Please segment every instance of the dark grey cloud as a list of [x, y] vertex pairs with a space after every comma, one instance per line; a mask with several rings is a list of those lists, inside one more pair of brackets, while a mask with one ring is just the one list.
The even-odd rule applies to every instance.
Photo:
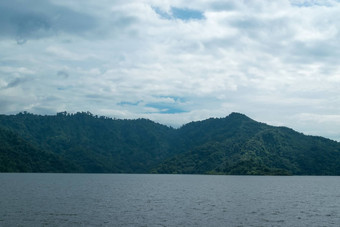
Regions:
[[7, 84], [6, 88], [12, 88], [18, 86], [23, 83], [27, 81], [27, 78], [17, 78], [13, 80]]
[[235, 18], [234, 20], [230, 21], [230, 24], [235, 27], [239, 29], [247, 31], [256, 29], [256, 30], [263, 27], [264, 25], [262, 20], [257, 18], [253, 16], [242, 16], [244, 17]]
[[61, 70], [57, 72], [57, 76], [62, 78], [67, 79], [69, 76], [68, 72], [64, 71], [65, 70]]
[[3, 114], [5, 112], [9, 112], [10, 108], [11, 109], [10, 107], [14, 104], [6, 97], [0, 97], [0, 109], [2, 110], [1, 114]]
[[96, 27], [97, 20], [89, 15], [75, 11], [65, 7], [56, 5], [46, 0], [36, 0], [32, 1], [18, 0], [11, 0], [9, 1], [0, 1], [0, 37], [5, 38], [11, 38], [16, 40], [18, 44], [23, 44], [28, 40], [33, 39], [37, 39], [50, 36], [62, 32], [73, 34], [80, 35]]
[[216, 2], [212, 2], [210, 7], [215, 11], [232, 11], [236, 9], [237, 9], [237, 4], [234, 2], [228, 1], [230, 2], [226, 1], [222, 1], [224, 2], [218, 1], [214, 1]]
[[37, 106], [30, 109], [30, 113], [31, 112], [35, 114], [44, 115], [52, 115], [56, 114], [57, 110], [53, 107], [45, 107]]
[[226, 20], [226, 24], [238, 30], [240, 34], [245, 35], [252, 39], [265, 39], [266, 42], [270, 41], [277, 42], [281, 40], [289, 41], [294, 34], [294, 32], [291, 27], [294, 22], [289, 19], [281, 17], [265, 18], [260, 18], [255, 15], [242, 15]]
[[326, 62], [335, 64], [339, 64], [340, 51], [336, 44], [331, 42], [317, 41], [308, 42], [296, 41], [291, 45], [289, 50], [291, 54], [285, 58], [290, 62], [296, 62], [300, 63], [309, 64], [319, 62]]

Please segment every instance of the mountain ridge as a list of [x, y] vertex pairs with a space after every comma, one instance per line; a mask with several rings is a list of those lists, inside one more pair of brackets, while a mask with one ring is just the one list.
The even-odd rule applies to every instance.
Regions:
[[[84, 112], [73, 114], [63, 112], [56, 115], [43, 116], [26, 113], [20, 113], [16, 115], [0, 115], [0, 129], [11, 133], [11, 137], [18, 137], [22, 144], [27, 144], [36, 154], [41, 154], [41, 161], [26, 164], [36, 168], [13, 168], [13, 166], [24, 165], [24, 161], [20, 159], [20, 155], [12, 156], [7, 154], [18, 152], [27, 158], [27, 150], [14, 150], [15, 146], [7, 141], [9, 137], [0, 137], [0, 172], [23, 172], [27, 171], [36, 172], [46, 171], [59, 172], [135, 173], [177, 173], [200, 174], [283, 175], [340, 175], [340, 143], [326, 138], [315, 136], [307, 136], [292, 129], [282, 126], [277, 127], [258, 122], [243, 114], [234, 112], [223, 118], [211, 118], [200, 121], [191, 122], [176, 129], [145, 119], [126, 120], [95, 116], [88, 112]], [[51, 165], [49, 160], [53, 160], [61, 166], [56, 165], [53, 169], [45, 170]], [[7, 165], [12, 162], [12, 167]]]

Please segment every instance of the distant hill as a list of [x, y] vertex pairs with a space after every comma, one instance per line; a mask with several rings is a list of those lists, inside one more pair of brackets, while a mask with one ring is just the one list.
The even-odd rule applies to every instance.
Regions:
[[223, 174], [256, 175], [340, 175], [340, 143], [320, 137], [310, 136], [306, 136], [291, 129], [284, 127], [275, 127], [260, 123], [253, 120], [244, 115], [236, 113], [233, 113], [227, 117], [220, 119], [209, 119], [204, 121], [189, 123], [178, 130], [179, 139], [178, 140], [182, 142], [181, 146], [185, 147], [185, 143], [191, 146], [181, 153], [167, 160], [158, 166], [154, 171], [160, 173], [175, 173], [200, 174], [204, 173]]
[[64, 112], [53, 116], [41, 116], [25, 113], [10, 116], [0, 115], [0, 126], [4, 127], [14, 132], [34, 147], [44, 151], [52, 153], [57, 156], [72, 163], [76, 168], [76, 172], [111, 173], [144, 173], [166, 158], [170, 157], [169, 145], [166, 138], [170, 136], [173, 129], [144, 119], [132, 120], [114, 120], [110, 118], [93, 116], [89, 113], [68, 114]]
[[0, 172], [83, 172], [106, 173], [166, 173], [211, 174], [302, 175], [340, 175], [340, 143], [320, 137], [306, 136], [291, 129], [283, 127], [275, 127], [254, 121], [243, 114], [233, 113], [224, 118], [213, 118], [202, 121], [188, 123], [177, 130], [145, 119], [129, 120], [114, 119], [95, 116], [88, 112], [72, 114], [64, 112], [51, 116], [44, 116], [22, 113], [15, 115], [0, 115]]

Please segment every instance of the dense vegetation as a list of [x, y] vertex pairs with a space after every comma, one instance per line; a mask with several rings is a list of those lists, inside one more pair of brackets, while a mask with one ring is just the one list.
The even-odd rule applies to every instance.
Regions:
[[340, 175], [340, 143], [320, 137], [306, 136], [291, 129], [283, 127], [275, 127], [257, 122], [241, 114], [234, 113], [224, 118], [213, 118], [202, 121], [188, 123], [177, 130], [145, 119], [129, 120], [123, 120], [94, 116], [90, 113], [84, 113], [70, 114], [63, 112], [53, 116], [42, 116], [25, 113], [14, 115], [0, 115], [0, 172], [85, 172], [118, 173], [150, 173], [230, 174], [285, 175], [289, 174], [300, 175]]
[[222, 174], [271, 175], [340, 175], [340, 144], [334, 141], [319, 137], [306, 136], [291, 129], [283, 127], [274, 127], [259, 123], [241, 114], [232, 114], [224, 119], [211, 119], [201, 122], [197, 122], [186, 125], [179, 130], [182, 138], [182, 142], [190, 141], [198, 146], [192, 146], [186, 151], [167, 160], [158, 166], [154, 171], [160, 173], [193, 173], [197, 174], [204, 173]]
[[71, 172], [76, 171], [72, 163], [66, 160], [63, 160], [58, 156], [48, 152], [43, 151], [24, 140], [14, 133], [10, 131], [0, 128], [0, 172]]
[[65, 112], [60, 113], [55, 116], [40, 116], [26, 113], [10, 116], [0, 116], [0, 126], [5, 127], [13, 131], [33, 146], [41, 150], [50, 152], [63, 159], [72, 162], [78, 172], [111, 172], [140, 173], [147, 172], [150, 167], [155, 165], [169, 156], [169, 151], [167, 141], [167, 136], [171, 134], [169, 128], [145, 119], [133, 120], [113, 120], [109, 118], [93, 116], [89, 113], [68, 114]]

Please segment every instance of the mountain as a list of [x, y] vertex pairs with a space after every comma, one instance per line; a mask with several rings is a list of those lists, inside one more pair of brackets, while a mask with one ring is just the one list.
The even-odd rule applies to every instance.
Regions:
[[225, 118], [219, 119], [210, 119], [200, 122], [190, 123], [180, 128], [178, 132], [181, 136], [184, 144], [186, 140], [195, 145], [183, 152], [167, 160], [152, 171], [159, 173], [175, 173], [198, 174], [206, 173], [219, 174], [259, 175], [340, 175], [340, 143], [320, 137], [310, 136], [306, 136], [291, 129], [284, 127], [275, 127], [257, 122], [241, 114], [234, 113]]
[[0, 172], [86, 172], [109, 173], [174, 173], [197, 174], [231, 174], [282, 175], [340, 175], [340, 143], [320, 137], [307, 136], [285, 127], [275, 127], [262, 123], [257, 122], [242, 114], [233, 113], [224, 118], [212, 118], [201, 121], [188, 123], [177, 130], [145, 119], [127, 120], [115, 119], [95, 116], [88, 112], [72, 114], [64, 112], [51, 116], [43, 116], [26, 113], [22, 113], [15, 115], [0, 115]]

